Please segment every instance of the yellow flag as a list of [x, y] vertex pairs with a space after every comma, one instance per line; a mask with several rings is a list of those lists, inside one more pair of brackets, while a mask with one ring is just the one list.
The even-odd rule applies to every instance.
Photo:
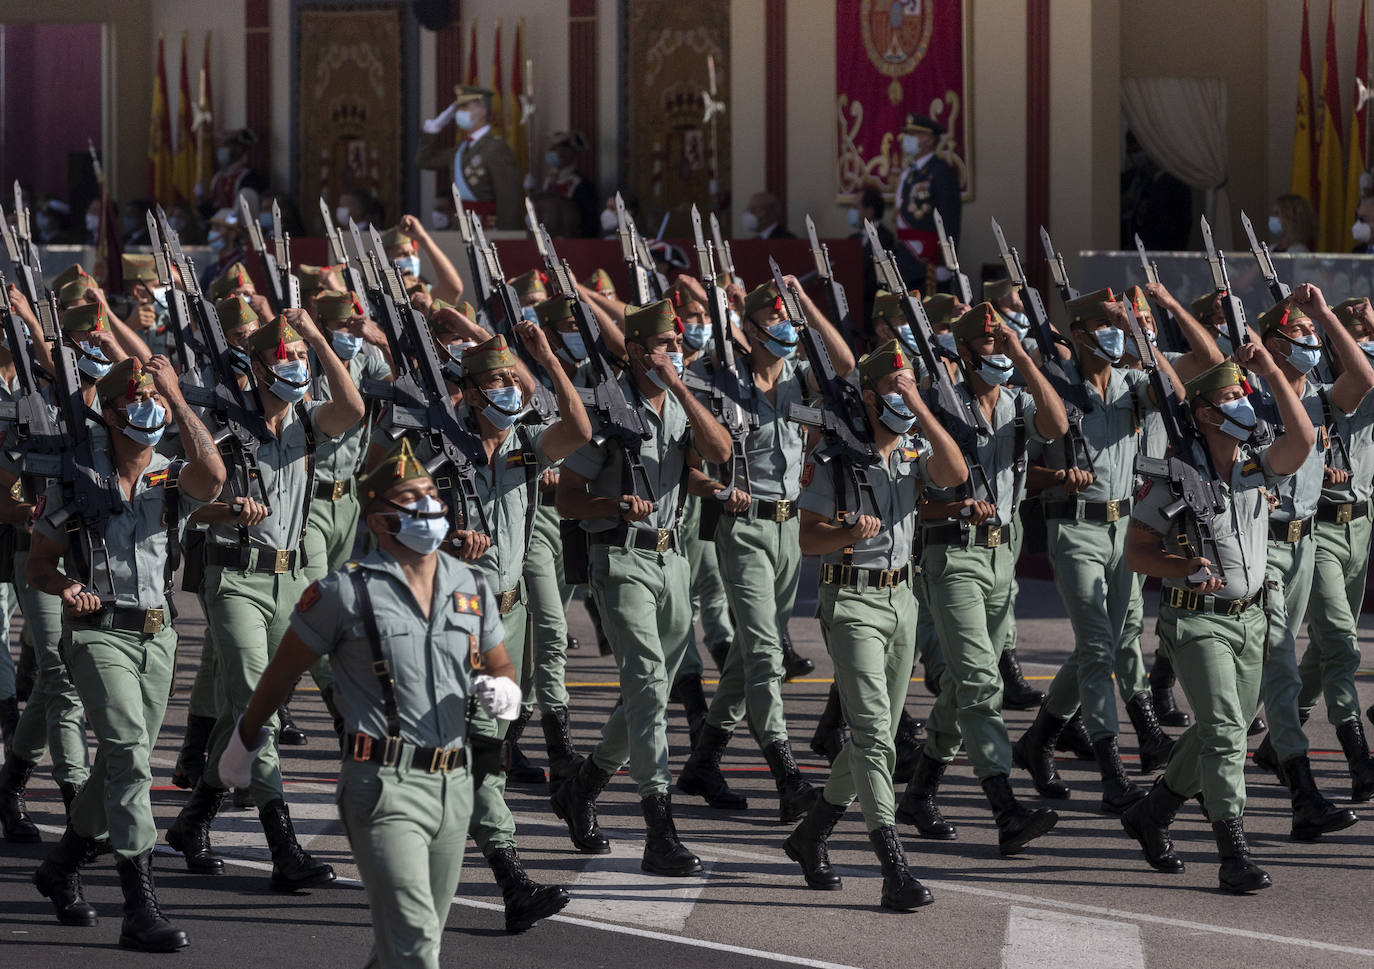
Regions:
[[1329, 14], [1317, 120], [1318, 154], [1316, 177], [1317, 184], [1318, 250], [1342, 252], [1350, 248], [1345, 243], [1353, 213], [1347, 213], [1345, 203], [1345, 170], [1341, 128], [1340, 87], [1338, 79], [1334, 17]]
[[1313, 114], [1312, 95], [1313, 77], [1309, 36], [1308, 0], [1304, 0], [1301, 36], [1300, 61], [1290, 186], [1290, 193], [1302, 196], [1315, 204], [1316, 200], [1315, 194], [1314, 163], [1315, 157], [1312, 128]]
[[170, 205], [173, 199], [173, 161], [171, 141], [171, 129], [164, 55], [164, 38], [159, 34], [157, 63], [153, 94], [148, 150], [147, 191], [150, 198], [165, 205]]
[[177, 142], [174, 165], [174, 194], [181, 200], [192, 203], [195, 199], [194, 190], [197, 175], [195, 137], [192, 125], [192, 110], [187, 59], [187, 32], [182, 32], [177, 121]]
[[511, 147], [522, 176], [527, 172], [529, 164], [528, 127], [521, 123], [523, 109], [522, 101], [526, 91], [527, 80], [524, 75], [524, 18], [520, 18], [517, 24], [514, 45], [510, 92], [507, 101], [507, 139]]

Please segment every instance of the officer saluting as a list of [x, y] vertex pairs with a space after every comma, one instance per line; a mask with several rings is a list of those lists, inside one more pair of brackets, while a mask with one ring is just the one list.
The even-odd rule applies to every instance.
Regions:
[[[40, 892], [52, 900], [61, 923], [88, 927], [96, 923], [96, 911], [83, 900], [78, 868], [97, 840], [108, 834], [125, 899], [120, 946], [147, 951], [172, 951], [188, 945], [185, 933], [171, 926], [160, 912], [152, 880], [151, 859], [157, 836], [150, 803], [150, 757], [163, 720], [172, 680], [177, 636], [170, 623], [168, 595], [180, 555], [180, 543], [190, 514], [217, 496], [227, 473], [212, 438], [181, 396], [174, 367], [165, 357], [156, 356], [142, 369], [130, 358], [115, 366], [95, 387], [109, 432], [108, 448], [95, 451], [96, 472], [116, 475], [123, 500], [122, 513], [108, 516], [99, 526], [111, 560], [108, 572], [117, 599], [107, 606], [86, 585], [91, 576], [77, 577], [58, 570], [70, 540], [61, 485], [50, 488], [36, 523], [25, 579], [31, 585], [63, 603], [63, 656], [97, 739], [97, 755], [90, 777], [72, 804], [64, 836], [33, 877]], [[174, 461], [154, 451], [170, 418], [178, 424], [187, 459]]]
[[[449, 175], [467, 207], [481, 215], [489, 227], [518, 230], [522, 228], [522, 197], [519, 167], [510, 146], [492, 127], [491, 113], [493, 92], [483, 87], [455, 86], [455, 101], [436, 118], [425, 121], [417, 147], [417, 164], [420, 168], [440, 171]], [[440, 137], [452, 119], [465, 136], [454, 150], [452, 143]]]
[[[950, 164], [936, 155], [936, 145], [946, 129], [931, 118], [914, 113], [907, 115], [901, 131], [901, 147], [908, 164], [899, 177], [895, 192], [897, 238], [903, 243], [895, 253], [903, 279], [913, 288], [924, 288], [926, 281], [927, 265], [939, 259], [938, 237], [934, 217], [938, 211], [950, 236], [956, 239], [960, 237], [961, 199], [959, 176]], [[942, 265], [936, 269], [936, 278], [942, 282], [950, 278], [950, 271]]]
[[490, 716], [508, 720], [518, 715], [520, 699], [493, 588], [476, 569], [438, 550], [448, 533], [447, 511], [432, 480], [404, 439], [358, 483], [365, 521], [379, 546], [370, 555], [309, 585], [292, 614], [288, 630], [239, 721], [218, 767], [227, 784], [247, 784], [257, 749], [268, 741], [267, 724], [298, 678], [322, 656], [330, 656], [346, 742], [338, 789], [340, 815], [369, 898], [375, 937], [371, 964], [382, 966], [437, 966], [443, 929], [459, 880], [474, 794], [466, 741], [473, 696]]

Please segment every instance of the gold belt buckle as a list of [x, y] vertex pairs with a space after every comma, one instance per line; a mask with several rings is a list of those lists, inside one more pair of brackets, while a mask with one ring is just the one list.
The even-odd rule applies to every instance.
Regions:
[[884, 569], [880, 571], [877, 587], [880, 589], [893, 588], [897, 587], [898, 581], [899, 569]]
[[331, 501], [337, 502], [346, 494], [347, 480], [337, 480], [332, 483], [332, 488]]
[[1184, 608], [1190, 611], [1199, 611], [1200, 596], [1198, 592], [1194, 591], [1189, 591], [1186, 595]]
[[508, 614], [514, 607], [518, 600], [519, 586], [501, 593], [499, 600], [499, 612], [503, 615]]
[[290, 550], [275, 550], [274, 573], [279, 574], [289, 572], [291, 564], [291, 554]]
[[1287, 530], [1287, 542], [1292, 543], [1296, 543], [1301, 539], [1302, 535], [1303, 520], [1292, 520], [1288, 523]]
[[656, 551], [660, 553], [667, 551], [670, 547], [672, 532], [670, 529], [659, 528], [658, 531], [656, 546]]
[[1335, 519], [1336, 523], [1343, 524], [1349, 523], [1352, 519], [1353, 515], [1353, 503], [1343, 503], [1337, 507]]
[[395, 766], [399, 759], [403, 743], [402, 738], [389, 736], [384, 740], [384, 753], [382, 765], [388, 767]]
[[997, 525], [989, 525], [987, 528], [987, 534], [986, 547], [991, 548], [996, 548], [1002, 543], [1001, 526]]
[[360, 762], [365, 762], [369, 761], [372, 747], [372, 737], [360, 733], [355, 735], [352, 754], [353, 760]]
[[789, 520], [791, 512], [791, 500], [778, 500], [775, 505], [773, 520], [777, 523], [784, 523]]
[[428, 771], [430, 773], [435, 773], [441, 771], [448, 773], [452, 771], [456, 765], [457, 755], [461, 748], [447, 749], [435, 748]]
[[1106, 523], [1113, 523], [1118, 521], [1121, 517], [1120, 508], [1121, 500], [1110, 500], [1105, 503], [1105, 519]]
[[161, 608], [146, 610], [143, 631], [146, 634], [157, 634], [162, 630], [163, 626], [164, 613]]

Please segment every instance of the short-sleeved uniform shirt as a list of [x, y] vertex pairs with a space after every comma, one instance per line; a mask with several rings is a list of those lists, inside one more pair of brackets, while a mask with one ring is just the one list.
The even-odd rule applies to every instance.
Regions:
[[[1216, 540], [1227, 584], [1215, 594], [1219, 599], [1241, 599], [1257, 595], [1264, 582], [1267, 551], [1269, 510], [1268, 492], [1281, 485], [1288, 476], [1274, 473], [1268, 463], [1268, 448], [1257, 450], [1242, 446], [1225, 488], [1226, 493], [1225, 510], [1213, 518], [1211, 528]], [[1147, 478], [1137, 491], [1131, 520], [1162, 536], [1165, 550], [1171, 553], [1189, 556], [1199, 554], [1182, 547], [1177, 539], [1184, 530], [1186, 510], [1170, 521], [1161, 511], [1176, 500], [1167, 479]], [[1189, 590], [1187, 579], [1164, 579], [1164, 586]]]
[[[1139, 451], [1137, 435], [1141, 415], [1153, 409], [1149, 396], [1149, 378], [1143, 371], [1111, 368], [1105, 396], [1100, 396], [1093, 385], [1085, 383], [1084, 388], [1091, 405], [1082, 415], [1082, 436], [1093, 463], [1094, 481], [1075, 495], [1086, 501], [1101, 502], [1128, 498], [1134, 487], [1134, 460]], [[1044, 466], [1061, 471], [1070, 465], [1065, 442], [1056, 442], [1043, 447]], [[1046, 497], [1057, 500], [1070, 496], [1062, 484], [1045, 489]], [[1064, 367], [1071, 381], [1076, 383], [1079, 378], [1073, 361], [1064, 361]]]
[[[645, 403], [628, 375], [621, 378], [622, 389], [632, 406], [637, 406], [651, 432], [650, 439], [643, 441], [639, 450], [639, 456], [653, 492], [652, 496], [642, 495], [643, 483], [637, 481], [633, 492], [656, 502], [656, 509], [643, 521], [624, 523], [630, 528], [651, 531], [675, 528], [677, 524], [678, 490], [684, 483], [684, 469], [691, 440], [691, 431], [684, 408], [672, 393], [664, 393], [661, 414]], [[587, 479], [589, 494], [598, 497], [617, 498], [627, 492], [623, 473], [626, 461], [621, 446], [609, 439], [597, 444], [598, 429], [594, 427], [593, 439], [565, 459], [562, 467]], [[583, 520], [582, 529], [594, 534], [611, 530], [623, 523], [618, 518]]]
[[[110, 558], [110, 576], [113, 581], [117, 608], [154, 609], [165, 607], [165, 571], [169, 548], [169, 529], [167, 496], [171, 459], [153, 451], [148, 466], [135, 482], [132, 495], [123, 498], [123, 512], [107, 516], [102, 533]], [[51, 519], [63, 509], [62, 485], [54, 483], [46, 493], [34, 524], [36, 533], [66, 549], [71, 535], [64, 525], [55, 525]], [[173, 527], [176, 542], [182, 541], [188, 519], [193, 512], [207, 503], [180, 491], [177, 500], [177, 519]], [[114, 469], [105, 448], [100, 448], [94, 455], [99, 474], [113, 475]], [[95, 577], [103, 582], [104, 572], [102, 568]]]
[[1270, 514], [1270, 518], [1279, 522], [1302, 520], [1315, 514], [1322, 486], [1326, 453], [1326, 437], [1322, 403], [1319, 391], [1329, 393], [1330, 385], [1317, 382], [1309, 377], [1306, 381], [1300, 403], [1317, 432], [1312, 447], [1303, 464], [1296, 473], [1283, 479], [1275, 488], [1280, 503]]
[[1374, 392], [1365, 396], [1352, 414], [1345, 414], [1333, 403], [1329, 405], [1332, 423], [1345, 445], [1351, 467], [1349, 481], [1338, 485], [1323, 486], [1321, 496], [1323, 500], [1339, 503], [1367, 501], [1374, 493]]
[[[803, 485], [800, 507], [835, 522], [843, 504], [844, 512], [879, 517], [883, 528], [873, 538], [853, 543], [852, 565], [859, 568], [899, 569], [909, 564], [913, 556], [917, 518], [922, 492], [928, 481], [927, 465], [931, 454], [928, 442], [914, 436], [905, 436], [890, 454], [885, 465], [869, 468], [866, 474], [875, 496], [856, 496], [852, 482], [838, 461], [823, 463], [808, 461], [801, 474]], [[823, 556], [822, 564], [844, 564], [843, 549]]]
[[[492, 588], [472, 567], [450, 556], [439, 554], [429, 617], [424, 616], [396, 559], [380, 548], [355, 564], [365, 575], [376, 619], [382, 651], [389, 664], [394, 687], [402, 740], [421, 747], [455, 748], [463, 746], [471, 675], [470, 655], [474, 647], [483, 655], [503, 643], [503, 627]], [[307, 587], [291, 616], [290, 627], [310, 650], [330, 657], [335, 679], [335, 699], [347, 730], [382, 739], [388, 735], [381, 689], [373, 667], [373, 654], [348, 567], [331, 573]]]
[[[336, 438], [321, 437], [318, 442], [316, 465], [318, 481], [339, 481], [351, 478], [360, 465], [369, 443], [371, 428], [369, 421], [364, 418]], [[355, 385], [360, 387], [366, 379], [386, 380], [391, 377], [391, 371], [380, 351], [366, 344], [357, 354], [344, 363]], [[323, 402], [334, 398], [312, 350], [311, 371], [313, 375], [310, 392], [312, 400]]]

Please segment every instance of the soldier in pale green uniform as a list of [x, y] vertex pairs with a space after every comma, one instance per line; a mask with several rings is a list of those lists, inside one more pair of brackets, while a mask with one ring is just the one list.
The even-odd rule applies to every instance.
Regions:
[[125, 322], [144, 342], [152, 354], [165, 354], [168, 349], [170, 316], [165, 288], [160, 286], [152, 254], [124, 253], [121, 256], [123, 281], [126, 293], [134, 303], [134, 311]]
[[[91, 776], [72, 804], [65, 835], [33, 876], [39, 892], [52, 900], [59, 920], [66, 925], [94, 926], [97, 912], [83, 899], [78, 866], [108, 833], [124, 898], [120, 946], [147, 951], [173, 951], [188, 945], [185, 933], [169, 924], [159, 909], [150, 867], [157, 834], [151, 807], [151, 759], [171, 689], [176, 642], [168, 596], [180, 554], [179, 546], [190, 515], [217, 495], [227, 476], [216, 445], [180, 393], [175, 368], [165, 357], [156, 356], [141, 370], [133, 360], [124, 360], [97, 384], [97, 395], [110, 436], [94, 453], [97, 474], [113, 475], [123, 498], [122, 510], [97, 524], [110, 562], [91, 562], [73, 541], [68, 519], [82, 520], [58, 483], [49, 489], [37, 521], [25, 580], [64, 605], [61, 653], [82, 698], [98, 747]], [[174, 461], [154, 451], [167, 423], [177, 422], [187, 459]], [[95, 590], [108, 588], [113, 587], [115, 602], [104, 604]], [[58, 567], [66, 555], [66, 574]]]
[[1175, 852], [1168, 829], [1182, 803], [1201, 792], [1221, 857], [1219, 884], [1222, 890], [1241, 894], [1270, 886], [1269, 875], [1251, 860], [1244, 833], [1246, 730], [1257, 706], [1269, 625], [1260, 601], [1264, 590], [1270, 489], [1302, 467], [1317, 436], [1290, 385], [1264, 348], [1251, 342], [1236, 350], [1237, 362], [1274, 385], [1274, 398], [1287, 432], [1265, 448], [1246, 446], [1255, 426], [1255, 411], [1243, 392], [1241, 368], [1228, 360], [1190, 379], [1185, 386], [1198, 435], [1195, 458], [1208, 458], [1224, 484], [1224, 506], [1210, 524], [1221, 561], [1212, 563], [1192, 546], [1196, 539], [1188, 511], [1163, 512], [1176, 501], [1171, 479], [1148, 477], [1136, 493], [1127, 541], [1128, 567], [1164, 580], [1159, 616], [1161, 643], [1194, 714], [1195, 722], [1178, 737], [1166, 768], [1147, 796], [1123, 814], [1123, 827], [1140, 842], [1150, 866], [1163, 873], [1182, 873], [1185, 865]]
[[[1338, 468], [1345, 461], [1328, 446], [1325, 411], [1332, 408], [1347, 414], [1355, 412], [1374, 384], [1374, 370], [1345, 327], [1339, 324], [1317, 287], [1304, 283], [1289, 297], [1261, 315], [1254, 325], [1284, 379], [1301, 403], [1307, 424], [1319, 430], [1302, 466], [1276, 489], [1277, 504], [1270, 512], [1266, 600], [1263, 605], [1271, 628], [1261, 691], [1269, 733], [1254, 754], [1256, 764], [1274, 772], [1289, 789], [1293, 809], [1292, 836], [1303, 841], [1350, 826], [1356, 819], [1354, 813], [1327, 800], [1313, 779], [1299, 707], [1301, 684], [1295, 641], [1304, 619], [1312, 586], [1316, 543], [1311, 533], [1327, 465]], [[1332, 385], [1321, 383], [1309, 374], [1321, 359], [1321, 334], [1338, 362], [1342, 372]]]
[[[1003, 319], [988, 303], [980, 303], [959, 319], [953, 332], [970, 381], [954, 388], [962, 401], [977, 407], [987, 428], [963, 446], [968, 460], [980, 464], [991, 492], [976, 481], [966, 495], [946, 489], [929, 494], [922, 508], [922, 575], [947, 665], [939, 695], [927, 721], [928, 738], [898, 810], [898, 818], [914, 825], [922, 837], [950, 840], [956, 829], [942, 818], [934, 799], [944, 770], [963, 744], [996, 817], [1000, 852], [1014, 854], [1058, 823], [1054, 811], [1026, 809], [1017, 802], [1010, 783], [1011, 746], [1001, 714], [1002, 681], [998, 667], [1010, 620], [1012, 579], [1015, 563], [1009, 532], [1020, 526], [1015, 516], [1025, 488], [1027, 450], [1032, 438], [1041, 443], [1061, 437], [1068, 429], [1063, 405]], [[1015, 369], [1025, 382], [1025, 389], [1005, 385]]]
[[272, 715], [299, 676], [322, 656], [330, 657], [346, 741], [338, 785], [338, 810], [367, 894], [372, 916], [374, 947], [366, 964], [384, 969], [439, 969], [441, 940], [460, 877], [473, 796], [473, 770], [467, 722], [476, 697], [490, 716], [512, 717], [520, 702], [493, 588], [480, 571], [438, 551], [448, 531], [447, 513], [434, 483], [404, 440], [358, 483], [367, 526], [376, 537], [376, 551], [310, 585], [302, 595], [278, 651], [264, 673], [236, 732], [237, 743], [221, 759], [220, 772], [247, 771], [250, 753], [243, 741], [260, 746]]
[[[1335, 727], [1352, 776], [1352, 799], [1360, 803], [1374, 798], [1374, 765], [1362, 727], [1355, 675], [1361, 665], [1357, 623], [1364, 598], [1374, 512], [1374, 394], [1367, 394], [1352, 413], [1327, 405], [1323, 420], [1343, 442], [1351, 464], [1348, 469], [1327, 469], [1316, 513], [1314, 566], [1308, 625], [1309, 645], [1299, 664], [1302, 683], [1299, 702], [1301, 720], [1305, 720], [1321, 698], [1325, 701], [1328, 720]], [[1374, 312], [1367, 297], [1355, 297], [1334, 306], [1334, 314], [1367, 357], [1374, 358]]]
[[[343, 435], [364, 416], [361, 396], [324, 334], [303, 310], [290, 309], [255, 333], [250, 342], [253, 377], [257, 385], [268, 436], [257, 449], [265, 504], [236, 492], [236, 475], [219, 501], [197, 512], [195, 522], [210, 527], [201, 597], [208, 625], [215, 630], [218, 712], [203, 776], [167, 833], [167, 843], [184, 855], [188, 871], [205, 874], [219, 874], [224, 866], [210, 844], [210, 825], [227, 791], [214, 766], [289, 622], [289, 608], [305, 586], [303, 547], [319, 442]], [[254, 766], [251, 789], [272, 855], [271, 888], [288, 892], [333, 880], [331, 867], [315, 861], [297, 842], [285, 800], [274, 737]], [[335, 396], [329, 401], [303, 401], [310, 384], [310, 352], [317, 358]]]
[[[688, 470], [699, 457], [718, 464], [729, 459], [731, 438], [681, 381], [682, 325], [669, 299], [625, 310], [625, 335], [630, 368], [620, 382], [627, 400], [637, 408], [651, 436], [629, 454], [613, 440], [588, 443], [565, 460], [557, 491], [558, 509], [563, 516], [580, 520], [587, 534], [591, 585], [619, 668], [622, 700], [603, 727], [603, 741], [552, 799], [555, 813], [566, 822], [575, 847], [586, 853], [608, 853], [610, 848], [596, 821], [595, 799], [627, 760], [640, 798], [647, 831], [642, 867], [652, 873], [680, 877], [701, 872], [701, 861], [678, 840], [671, 812], [666, 724], [667, 696], [689, 641], [689, 575], [682, 549], [680, 517]], [[649, 491], [629, 471], [634, 460], [642, 466]]]
[[911, 589], [919, 502], [925, 487], [951, 488], [963, 484], [969, 474], [957, 446], [928, 409], [918, 389], [909, 353], [893, 340], [863, 358], [858, 366], [865, 416], [882, 463], [863, 472], [868, 489], [857, 489], [839, 459], [826, 464], [808, 462], [802, 474], [800, 543], [804, 553], [822, 556], [817, 612], [851, 735], [822, 793], [783, 846], [787, 855], [801, 866], [808, 885], [817, 890], [840, 890], [841, 880], [828, 861], [827, 838], [857, 795], [871, 842], [883, 873], [882, 908], [906, 912], [934, 901], [930, 892], [910, 873], [897, 829], [892, 775], [896, 761], [895, 738], [900, 711], [905, 703], [914, 662], [916, 603]]
[[[1035, 721], [1013, 748], [1014, 763], [1029, 770], [1037, 790], [1046, 797], [1064, 800], [1070, 793], [1054, 766], [1055, 742], [1080, 705], [1102, 780], [1102, 811], [1117, 814], [1146, 794], [1128, 778], [1117, 749], [1118, 727], [1114, 675], [1121, 667], [1121, 651], [1136, 644], [1125, 640], [1125, 622], [1136, 591], [1136, 577], [1125, 565], [1125, 546], [1142, 415], [1154, 408], [1148, 376], [1143, 370], [1117, 368], [1126, 356], [1126, 304], [1108, 289], [1085, 294], [1065, 304], [1075, 358], [1061, 360], [1068, 377], [1083, 388], [1081, 431], [1091, 470], [1079, 466], [1068, 437], [1043, 446], [1042, 465], [1032, 473], [1048, 482], [1041, 499], [1048, 530], [1048, 551], [1057, 587], [1074, 631], [1075, 649], [1055, 677]], [[1125, 702], [1132, 719], [1153, 727], [1141, 749], [1142, 770], [1151, 771], [1166, 762], [1171, 743], [1158, 729], [1149, 692], [1138, 662], [1139, 690]], [[1173, 387], [1173, 372], [1166, 359], [1158, 364], [1168, 387]]]

